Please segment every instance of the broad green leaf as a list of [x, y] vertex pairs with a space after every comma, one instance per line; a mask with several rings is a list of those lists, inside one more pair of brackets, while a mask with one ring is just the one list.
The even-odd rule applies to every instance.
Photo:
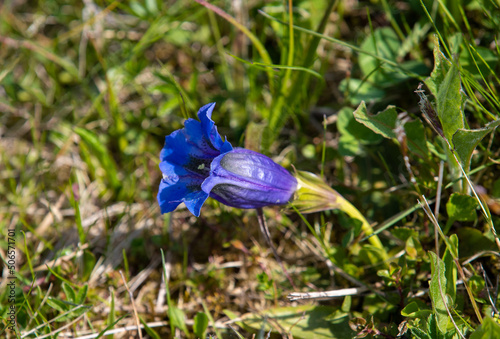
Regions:
[[351, 136], [363, 144], [371, 144], [379, 142], [382, 139], [381, 136], [373, 132], [362, 124], [356, 121], [351, 108], [346, 107], [341, 109], [338, 113], [337, 127], [342, 135], [349, 135]]
[[121, 184], [117, 176], [117, 172], [116, 165], [111, 155], [106, 147], [99, 139], [97, 135], [90, 131], [79, 127], [74, 127], [74, 131], [82, 138], [82, 140], [89, 148], [97, 158], [105, 173], [106, 177], [113, 188], [118, 189], [121, 185]]
[[500, 338], [500, 324], [497, 317], [496, 319], [489, 317], [483, 318], [483, 322], [476, 330], [476, 331], [471, 334], [470, 339], [483, 339]]
[[356, 120], [360, 123], [364, 125], [372, 131], [386, 138], [396, 138], [396, 133], [395, 135], [394, 129], [396, 126], [397, 114], [395, 106], [388, 106], [385, 110], [380, 112], [375, 115], [370, 115], [367, 111], [365, 102], [363, 101], [359, 106], [353, 113]]
[[343, 156], [354, 156], [363, 154], [360, 143], [357, 139], [350, 135], [341, 135], [339, 139], [338, 150], [339, 153]]
[[457, 268], [454, 261], [454, 256], [458, 258], [458, 238], [456, 234], [452, 234], [449, 238], [448, 244], [452, 246], [452, 248], [446, 248], [446, 249], [443, 255], [443, 260], [445, 267], [446, 288], [446, 292], [450, 299], [450, 304], [454, 305], [456, 298], [456, 294], [457, 272]]
[[446, 208], [449, 218], [455, 221], [465, 221], [463, 222], [471, 221], [475, 221], [477, 218], [476, 207], [477, 209], [477, 201], [474, 197], [467, 195], [459, 193], [453, 193], [446, 204]]
[[446, 333], [448, 328], [449, 318], [445, 301], [446, 301], [446, 288], [447, 284], [445, 274], [445, 266], [443, 261], [433, 252], [428, 252], [431, 260], [431, 279], [429, 283], [429, 291], [434, 313], [436, 317], [437, 326], [441, 333]]
[[461, 128], [456, 131], [452, 137], [453, 145], [465, 170], [468, 171], [472, 154], [474, 150], [482, 139], [489, 133], [493, 130], [500, 125], [500, 120], [496, 120], [488, 124], [483, 128], [479, 129], [469, 130]]
[[461, 227], [456, 230], [456, 234], [457, 234], [460, 240], [459, 244], [459, 248], [460, 254], [462, 258], [471, 256], [480, 252], [490, 250], [499, 251], [493, 240], [487, 237], [479, 230], [475, 228], [469, 227]]
[[[395, 61], [401, 46], [401, 43], [397, 35], [391, 27], [376, 28], [373, 33], [368, 35], [360, 46], [362, 50], [363, 50], [389, 60]], [[378, 60], [371, 56], [364, 54], [359, 54], [359, 64], [362, 71], [365, 76], [369, 76], [369, 80], [378, 83], [390, 83], [393, 79], [391, 72], [381, 68], [383, 64]]]
[[368, 81], [363, 82], [362, 80], [353, 78], [344, 79], [340, 82], [339, 86], [339, 90], [347, 95], [350, 101], [353, 105], [361, 103], [363, 101], [378, 101], [386, 95], [385, 91], [374, 85], [372, 82]]
[[463, 103], [463, 99], [461, 89], [461, 79], [458, 67], [454, 63], [447, 73], [437, 92], [436, 101], [437, 114], [441, 122], [444, 134], [448, 141], [451, 141], [453, 136], [458, 129], [464, 128]]
[[407, 137], [407, 144], [410, 151], [417, 154], [425, 159], [427, 159], [429, 152], [427, 145], [425, 134], [425, 129], [421, 120], [414, 120], [404, 124], [405, 133]]
[[206, 314], [201, 312], [199, 312], [195, 315], [194, 320], [193, 330], [195, 335], [195, 336], [199, 338], [205, 338], [205, 334], [208, 327], [209, 320]]
[[172, 305], [169, 305], [168, 312], [169, 319], [171, 323], [171, 327], [178, 328], [183, 331], [186, 335], [190, 335], [189, 334], [185, 321], [185, 315], [183, 311], [177, 307]]
[[[340, 311], [337, 307], [325, 306], [303, 305], [296, 307], [284, 307], [272, 308], [259, 313], [249, 313], [242, 316], [242, 324], [250, 331], [259, 331], [262, 329], [267, 332], [271, 329], [276, 332], [280, 327], [284, 333], [290, 333], [295, 339], [304, 338], [326, 339], [347, 338], [352, 338], [354, 333], [349, 326], [349, 318], [347, 314]], [[276, 323], [279, 327], [270, 325]]]

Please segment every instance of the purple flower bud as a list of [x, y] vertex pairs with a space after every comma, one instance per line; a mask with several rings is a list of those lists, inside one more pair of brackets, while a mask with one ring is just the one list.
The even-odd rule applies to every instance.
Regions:
[[204, 105], [198, 112], [199, 121], [192, 119], [187, 120], [183, 129], [175, 131], [165, 138], [165, 145], [160, 155], [160, 168], [164, 176], [159, 186], [158, 199], [163, 214], [173, 211], [180, 203], [184, 202], [186, 206], [194, 215], [199, 216], [201, 207], [209, 196], [229, 206], [240, 208], [259, 208], [264, 206], [285, 204], [292, 198], [297, 186], [297, 181], [290, 173], [267, 157], [259, 153], [240, 148], [234, 149], [230, 143], [222, 140], [211, 117], [215, 104]]
[[241, 208], [258, 208], [270, 205], [278, 205], [287, 204], [295, 192], [297, 185], [297, 181], [289, 172], [266, 156], [253, 151], [241, 148], [237, 148], [229, 152], [216, 157], [211, 164], [210, 175], [204, 181], [201, 186], [202, 190], [218, 201], [229, 206]]

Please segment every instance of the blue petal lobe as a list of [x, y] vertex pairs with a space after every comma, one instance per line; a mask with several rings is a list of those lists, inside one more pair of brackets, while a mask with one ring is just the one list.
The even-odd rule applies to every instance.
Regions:
[[172, 212], [183, 201], [186, 206], [194, 215], [199, 216], [201, 207], [209, 195], [201, 189], [202, 182], [209, 176], [212, 160], [221, 154], [231, 151], [234, 147], [227, 141], [223, 141], [218, 133], [214, 122], [211, 118], [215, 103], [211, 103], [200, 108], [198, 115], [200, 121], [189, 119], [185, 121], [184, 128], [176, 131], [165, 137], [165, 144], [160, 154], [160, 168], [163, 174], [163, 178], [161, 182], [158, 197], [162, 213]]

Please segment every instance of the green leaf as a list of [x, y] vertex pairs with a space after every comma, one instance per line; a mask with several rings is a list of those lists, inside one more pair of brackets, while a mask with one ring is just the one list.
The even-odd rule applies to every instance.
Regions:
[[50, 297], [47, 300], [47, 304], [54, 309], [58, 311], [62, 314], [68, 312], [68, 313], [63, 316], [57, 318], [56, 321], [59, 322], [63, 322], [74, 319], [86, 312], [90, 310], [90, 307], [86, 306], [82, 307], [77, 305], [76, 306], [71, 303], [54, 298]]
[[88, 286], [86, 283], [84, 286], [80, 288], [76, 296], [75, 301], [76, 304], [83, 304], [85, 301], [88, 291]]
[[97, 135], [90, 131], [79, 127], [74, 127], [74, 131], [79, 135], [84, 143], [91, 149], [98, 160], [104, 171], [108, 181], [114, 189], [118, 189], [121, 185], [120, 181], [118, 179], [116, 165], [111, 155], [106, 147], [99, 139]]
[[449, 238], [448, 244], [452, 246], [452, 248], [447, 247], [443, 255], [443, 260], [445, 267], [446, 289], [447, 296], [450, 298], [450, 304], [454, 304], [456, 300], [456, 294], [457, 272], [457, 268], [455, 264], [454, 257], [458, 257], [458, 238], [456, 234], [452, 234]]
[[161, 336], [154, 330], [150, 327], [148, 325], [140, 316], [139, 319], [141, 323], [144, 327], [145, 330], [148, 335], [154, 339], [161, 339]]
[[393, 131], [396, 126], [397, 114], [395, 106], [388, 106], [385, 110], [380, 112], [375, 115], [370, 115], [367, 111], [366, 107], [365, 102], [361, 102], [358, 108], [353, 113], [356, 120], [360, 123], [364, 125], [372, 131], [386, 138], [396, 138], [396, 133]]
[[458, 129], [464, 128], [463, 101], [461, 86], [461, 79], [458, 67], [454, 63], [447, 73], [437, 92], [436, 101], [437, 114], [441, 122], [444, 134], [447, 140], [451, 141], [453, 136]]
[[469, 130], [461, 128], [456, 131], [453, 136], [452, 139], [453, 144], [461, 162], [465, 170], [468, 171], [472, 154], [474, 150], [482, 139], [489, 133], [493, 130], [500, 125], [500, 119], [489, 123], [483, 128], [479, 129]]
[[363, 81], [359, 79], [350, 78], [348, 79], [344, 79], [340, 82], [339, 86], [339, 90], [347, 96], [353, 105], [361, 103], [363, 101], [378, 101], [386, 95], [385, 91], [379, 88], [372, 83], [368, 81]]
[[96, 259], [94, 254], [86, 248], [83, 252], [83, 265], [82, 276], [82, 280], [86, 281], [90, 276], [94, 268], [96, 263]]
[[424, 319], [428, 317], [432, 312], [425, 303], [419, 300], [416, 300], [411, 302], [407, 305], [401, 311], [401, 315], [405, 317], [414, 318], [419, 318]]
[[187, 327], [185, 323], [185, 315], [183, 311], [177, 307], [172, 305], [170, 305], [168, 309], [168, 314], [171, 324], [172, 327], [181, 329], [188, 337], [189, 333]]
[[362, 124], [356, 121], [353, 112], [352, 108], [344, 107], [338, 113], [337, 127], [339, 130], [342, 136], [347, 135], [351, 136], [363, 144], [372, 144], [380, 142], [381, 136], [373, 132]]
[[459, 193], [453, 193], [446, 204], [446, 208], [449, 218], [455, 221], [461, 221], [465, 222], [470, 221], [475, 221], [477, 218], [476, 207], [477, 209], [477, 201], [474, 197], [467, 195]]
[[470, 339], [483, 339], [500, 338], [500, 325], [498, 322], [498, 318], [494, 319], [490, 317], [487, 317], [483, 319], [483, 323], [476, 329], [476, 331], [471, 334]]
[[449, 318], [445, 301], [446, 299], [446, 288], [447, 284], [445, 274], [445, 266], [443, 261], [433, 252], [428, 252], [431, 260], [431, 279], [429, 283], [429, 291], [438, 328], [441, 333], [446, 333], [449, 321]]
[[405, 123], [404, 126], [405, 133], [407, 137], [407, 144], [410, 151], [417, 154], [425, 159], [429, 156], [429, 150], [427, 146], [427, 143], [425, 135], [425, 129], [421, 120], [415, 120]]
[[447, 59], [441, 51], [437, 35], [433, 35], [434, 44], [434, 48], [433, 52], [434, 56], [434, 68], [432, 72], [430, 77], [425, 80], [425, 83], [431, 92], [437, 97], [438, 91], [451, 65], [450, 61]]
[[341, 135], [339, 139], [338, 150], [339, 153], [343, 156], [354, 156], [363, 154], [363, 153], [360, 142], [357, 139], [350, 135]]
[[[362, 50], [392, 61], [395, 61], [401, 46], [401, 43], [393, 29], [389, 27], [382, 27], [374, 30], [372, 34], [368, 35], [360, 46]], [[365, 54], [359, 54], [359, 64], [362, 71], [365, 76], [370, 76], [369, 80], [376, 83], [389, 83], [393, 82], [393, 77], [391, 76], [391, 72], [381, 68], [381, 62], [373, 57]]]
[[498, 251], [498, 249], [495, 245], [494, 241], [485, 236], [481, 231], [475, 228], [469, 227], [461, 227], [456, 230], [456, 234], [457, 234], [460, 240], [460, 245], [459, 250], [462, 258], [468, 257], [478, 253], [482, 251], [487, 251], [489, 250]]
[[267, 332], [271, 329], [275, 331], [277, 327], [268, 325], [269, 323], [278, 324], [284, 333], [290, 333], [295, 339], [304, 338], [328, 339], [345, 338], [352, 338], [354, 333], [349, 326], [349, 319], [347, 314], [340, 311], [336, 307], [326, 306], [303, 305], [296, 307], [284, 307], [272, 308], [259, 313], [249, 313], [242, 316], [242, 323], [247, 330], [252, 331], [259, 331], [262, 329]]
[[208, 327], [209, 320], [206, 314], [201, 312], [199, 312], [195, 315], [194, 320], [193, 330], [195, 335], [195, 336], [199, 338], [205, 338], [205, 334]]
[[71, 302], [76, 304], [76, 294], [73, 288], [64, 282], [62, 284], [62, 288], [66, 296], [67, 301]]

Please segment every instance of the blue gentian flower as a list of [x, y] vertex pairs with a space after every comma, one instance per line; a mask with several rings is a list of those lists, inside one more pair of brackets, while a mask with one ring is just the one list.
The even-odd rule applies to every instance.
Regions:
[[186, 206], [195, 216], [199, 216], [201, 207], [209, 196], [226, 205], [239, 208], [258, 208], [271, 205], [279, 205], [288, 203], [297, 188], [297, 181], [289, 172], [266, 156], [253, 151], [241, 148], [235, 148], [227, 141], [223, 141], [218, 132], [214, 122], [211, 118], [215, 103], [211, 103], [202, 107], [198, 112], [199, 121], [192, 119], [185, 120], [185, 127], [165, 137], [165, 145], [160, 154], [160, 168], [164, 176], [159, 186], [158, 199], [162, 213], [173, 212], [180, 203], [184, 202]]

